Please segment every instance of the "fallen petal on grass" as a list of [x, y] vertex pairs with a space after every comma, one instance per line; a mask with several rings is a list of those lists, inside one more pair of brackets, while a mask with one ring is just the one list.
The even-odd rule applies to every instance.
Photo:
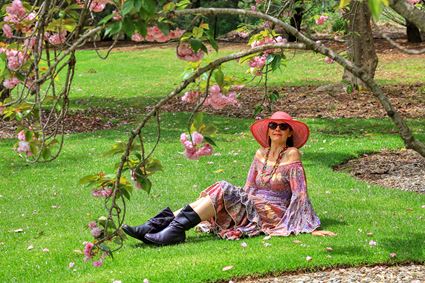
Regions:
[[267, 236], [266, 236], [262, 239], [266, 241], [271, 239], [271, 236], [269, 235]]
[[42, 251], [47, 253], [48, 251], [49, 253], [49, 249], [47, 248], [43, 248], [43, 250]]
[[226, 271], [230, 270], [234, 268], [234, 266], [226, 266], [224, 267], [223, 267], [222, 271]]
[[333, 248], [331, 247], [326, 247], [326, 251], [330, 251], [328, 252], [333, 251]]
[[241, 245], [241, 247], [245, 248], [249, 245], [245, 242], [243, 242], [239, 245]]
[[300, 244], [303, 243], [299, 240], [294, 240], [293, 243], [296, 244]]
[[312, 257], [310, 256], [306, 256], [306, 261], [311, 261], [312, 259]]
[[17, 228], [19, 229], [15, 229], [14, 232], [16, 233], [20, 233], [24, 231], [22, 228]]
[[372, 240], [370, 242], [369, 240], [369, 245], [372, 246], [376, 246], [377, 244], [377, 242]]
[[389, 254], [390, 258], [394, 258], [398, 255], [395, 253], [391, 253]]

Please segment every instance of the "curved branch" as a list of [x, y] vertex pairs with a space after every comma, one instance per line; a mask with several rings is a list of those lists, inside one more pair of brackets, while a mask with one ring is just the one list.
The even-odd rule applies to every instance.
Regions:
[[[326, 47], [323, 45], [315, 42], [291, 26], [280, 20], [260, 12], [239, 9], [217, 8], [200, 8], [196, 9], [179, 10], [172, 12], [176, 15], [197, 14], [210, 15], [225, 14], [251, 16], [269, 21], [281, 27], [294, 36], [301, 42], [305, 44], [306, 48], [322, 54], [331, 58], [361, 80], [368, 88], [372, 90], [373, 94], [380, 102], [389, 116], [397, 127], [402, 138], [407, 148], [413, 149], [425, 157], [425, 144], [419, 141], [413, 136], [412, 132], [404, 120], [392, 105], [388, 98], [379, 86], [369, 74], [350, 61], [341, 56], [331, 49]], [[425, 23], [425, 14], [423, 23]]]

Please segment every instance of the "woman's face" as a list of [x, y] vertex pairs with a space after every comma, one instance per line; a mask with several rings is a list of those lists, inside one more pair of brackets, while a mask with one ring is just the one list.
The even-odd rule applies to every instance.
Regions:
[[268, 133], [269, 137], [272, 143], [281, 144], [286, 144], [286, 140], [290, 137], [292, 136], [292, 131], [290, 127], [283, 123], [282, 124], [273, 122], [271, 122], [270, 124], [269, 122]]

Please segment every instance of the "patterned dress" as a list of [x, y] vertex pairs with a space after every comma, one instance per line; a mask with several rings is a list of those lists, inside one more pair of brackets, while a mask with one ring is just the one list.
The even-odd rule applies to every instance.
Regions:
[[260, 176], [265, 160], [255, 155], [249, 171], [246, 184], [243, 188], [237, 187], [225, 181], [218, 182], [201, 192], [201, 197], [209, 195], [215, 208], [216, 214], [211, 220], [202, 222], [198, 227], [201, 231], [214, 233], [222, 238], [235, 240], [245, 236], [255, 236], [261, 233], [274, 236], [287, 236], [291, 234], [310, 233], [320, 226], [320, 221], [313, 208], [307, 194], [306, 181], [303, 167], [300, 161], [279, 165], [274, 174], [270, 176], [275, 162], [267, 162], [266, 173]]

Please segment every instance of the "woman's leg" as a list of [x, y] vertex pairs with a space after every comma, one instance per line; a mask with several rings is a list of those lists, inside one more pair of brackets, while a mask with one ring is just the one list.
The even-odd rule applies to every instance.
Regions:
[[[189, 204], [192, 208], [199, 216], [201, 219], [201, 221], [208, 220], [215, 216], [215, 209], [212, 203], [211, 199], [208, 194], [207, 196], [199, 198], [198, 200]], [[180, 209], [174, 212], [173, 212], [175, 216], [182, 210]]]

